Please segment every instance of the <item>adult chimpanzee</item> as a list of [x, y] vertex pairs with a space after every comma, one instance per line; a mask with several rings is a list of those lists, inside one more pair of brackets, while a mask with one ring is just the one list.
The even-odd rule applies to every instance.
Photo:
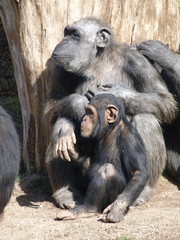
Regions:
[[[84, 187], [80, 189], [85, 189], [84, 205], [77, 205], [69, 211], [63, 209], [58, 216], [62, 219], [73, 219], [79, 217], [87, 217], [100, 212], [109, 205], [112, 204], [112, 208], [116, 208], [118, 204], [118, 211], [113, 211], [109, 213], [106, 220], [112, 222], [116, 222], [122, 220], [127, 209], [135, 200], [139, 195], [145, 186], [148, 178], [147, 161], [146, 151], [142, 140], [137, 131], [127, 119], [124, 112], [124, 107], [120, 100], [111, 94], [100, 94], [95, 96], [85, 108], [86, 112], [81, 122], [80, 129], [80, 135], [89, 141], [80, 140], [82, 141], [79, 148], [81, 152], [77, 162], [75, 159], [73, 162], [79, 169], [76, 178], [83, 176], [79, 180]], [[87, 166], [87, 152], [89, 152], [88, 166], [84, 169], [84, 160]], [[85, 157], [83, 157], [83, 147], [85, 141]]]
[[[170, 48], [162, 42], [153, 40], [150, 40], [145, 42], [140, 43], [137, 47], [143, 55], [150, 59], [160, 73], [162, 77], [166, 83], [170, 92], [174, 95], [177, 102], [180, 109], [180, 55], [173, 53]], [[169, 174], [177, 180], [180, 187], [180, 115], [170, 125], [164, 124], [163, 129], [167, 153], [167, 161], [166, 168]]]
[[[164, 169], [166, 158], [165, 146], [161, 127], [159, 123], [169, 123], [176, 117], [177, 111], [176, 103], [174, 99], [163, 82], [160, 75], [148, 60], [134, 48], [125, 44], [117, 43], [110, 29], [105, 23], [95, 18], [85, 18], [71, 25], [66, 26], [65, 31], [65, 36], [61, 42], [56, 46], [51, 57], [57, 62], [57, 68], [49, 101], [46, 107], [46, 113], [54, 124], [52, 136], [49, 146], [47, 150], [46, 159], [47, 168], [56, 201], [62, 208], [70, 208], [75, 205], [76, 201], [80, 201], [81, 197], [79, 192], [74, 185], [75, 180], [74, 173], [76, 170], [71, 162], [71, 158], [76, 158], [76, 139], [78, 138], [77, 127], [84, 113], [84, 106], [88, 101], [90, 95], [99, 93], [106, 91], [114, 95], [122, 100], [125, 107], [126, 114], [130, 116], [131, 121], [138, 131], [142, 138], [146, 148], [148, 160], [148, 169], [150, 177], [147, 185], [137, 200], [137, 205], [147, 201], [156, 182]], [[118, 209], [117, 205], [117, 209], [111, 208], [112, 216]]]
[[2, 218], [4, 209], [8, 202], [10, 198], [18, 172], [19, 168], [20, 156], [20, 146], [18, 136], [11, 118], [4, 109], [0, 106], [0, 219]]

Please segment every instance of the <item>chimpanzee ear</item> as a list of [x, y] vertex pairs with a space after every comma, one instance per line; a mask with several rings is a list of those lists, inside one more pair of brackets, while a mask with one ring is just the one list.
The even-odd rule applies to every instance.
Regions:
[[116, 106], [112, 105], [108, 105], [106, 109], [106, 111], [105, 116], [108, 123], [113, 123], [117, 120], [118, 114], [118, 108]]
[[108, 43], [109, 42], [111, 37], [111, 33], [109, 29], [107, 28], [102, 28], [99, 32], [98, 30], [97, 37], [97, 47], [104, 48], [105, 48]]

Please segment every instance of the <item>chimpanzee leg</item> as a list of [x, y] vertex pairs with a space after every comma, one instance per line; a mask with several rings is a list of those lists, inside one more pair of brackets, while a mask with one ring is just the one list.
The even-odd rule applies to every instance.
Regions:
[[98, 212], [102, 212], [105, 207], [113, 202], [124, 188], [125, 187], [125, 183], [124, 178], [120, 176], [120, 175], [116, 169], [112, 164], [106, 163], [104, 165], [100, 167], [99, 165], [94, 165], [90, 172], [90, 178], [92, 175], [92, 179], [89, 184], [85, 196], [83, 205], [78, 205], [73, 208], [69, 211], [61, 210], [58, 214], [58, 218], [62, 220], [71, 220], [77, 218], [85, 217], [89, 217], [98, 214]]
[[[56, 202], [60, 207], [61, 208], [70, 208], [74, 207], [77, 203], [82, 203], [83, 199], [83, 198], [76, 184], [79, 180], [81, 174], [77, 175], [78, 168], [77, 170], [76, 166], [71, 162], [65, 161], [60, 158], [61, 157], [54, 158], [51, 156], [46, 156], [49, 158], [53, 159], [47, 163], [47, 169], [50, 180], [52, 186], [53, 194], [54, 199], [55, 198]], [[47, 151], [47, 155], [53, 154], [52, 153], [51, 149]], [[51, 146], [50, 144], [49, 149]]]
[[164, 139], [162, 132], [161, 126], [160, 125], [156, 118], [152, 115], [148, 114], [138, 114], [133, 118], [132, 122], [134, 126], [135, 126], [142, 138], [146, 148], [147, 152], [148, 160], [148, 164], [149, 180], [146, 186], [134, 204], [136, 205], [140, 205], [146, 202], [150, 197], [151, 193], [159, 178], [162, 174], [165, 167], [166, 159], [166, 153]]
[[102, 212], [105, 207], [110, 204], [114, 201], [125, 186], [125, 184], [124, 177], [119, 175], [119, 173], [113, 165], [109, 163], [106, 163], [100, 167], [96, 165], [91, 169], [90, 176], [94, 176], [93, 177], [87, 189], [87, 190], [84, 201], [84, 205], [88, 212], [89, 211]]

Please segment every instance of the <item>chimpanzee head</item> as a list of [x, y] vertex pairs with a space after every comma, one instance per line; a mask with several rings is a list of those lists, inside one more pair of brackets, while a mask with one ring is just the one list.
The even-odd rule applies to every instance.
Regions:
[[122, 102], [113, 95], [111, 94], [99, 94], [92, 98], [92, 99], [86, 107], [85, 106], [86, 113], [83, 118], [81, 122], [81, 136], [84, 137], [89, 137], [93, 138], [102, 137], [110, 131], [125, 117], [124, 108]]
[[52, 54], [52, 58], [55, 59], [56, 63], [64, 68], [65, 70], [76, 73], [83, 73], [89, 67], [93, 60], [97, 55], [99, 51], [103, 51], [103, 49], [107, 47], [111, 40], [112, 35], [110, 29], [106, 25], [106, 24], [98, 19], [94, 18], [85, 18], [78, 21], [71, 25], [66, 25], [64, 32], [64, 37], [60, 43], [56, 46]]

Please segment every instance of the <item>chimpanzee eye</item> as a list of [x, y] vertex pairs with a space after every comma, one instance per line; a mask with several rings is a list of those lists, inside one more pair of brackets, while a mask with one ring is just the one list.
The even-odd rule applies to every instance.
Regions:
[[88, 111], [86, 114], [90, 117], [88, 118], [94, 118], [94, 115], [92, 111]]
[[92, 112], [88, 107], [86, 110], [86, 115], [90, 116], [94, 114]]
[[75, 39], [79, 39], [80, 38], [79, 34], [75, 31], [72, 31], [71, 36]]

